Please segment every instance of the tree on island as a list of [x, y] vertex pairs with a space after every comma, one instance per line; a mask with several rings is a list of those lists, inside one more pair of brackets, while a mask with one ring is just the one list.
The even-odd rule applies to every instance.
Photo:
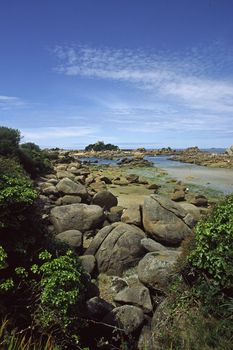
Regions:
[[110, 143], [106, 144], [102, 141], [98, 141], [94, 144], [89, 144], [89, 145], [85, 147], [85, 151], [103, 151], [107, 150], [108, 151], [113, 151], [111, 150], [115, 151], [119, 150], [119, 147], [111, 144]]

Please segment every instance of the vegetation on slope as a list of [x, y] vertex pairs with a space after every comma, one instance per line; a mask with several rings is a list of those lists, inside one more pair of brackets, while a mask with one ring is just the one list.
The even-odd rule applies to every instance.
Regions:
[[174, 281], [168, 293], [167, 301], [159, 307], [157, 319], [158, 319], [157, 330], [154, 334], [155, 339], [163, 349], [205, 350], [218, 349], [232, 349], [233, 339], [233, 249], [233, 195], [225, 197], [224, 201], [217, 205], [209, 216], [201, 220], [196, 227], [195, 232], [195, 239], [188, 239], [183, 246], [183, 254], [178, 264], [174, 273]]
[[[16, 130], [5, 128], [0, 128], [0, 135], [1, 139], [0, 146], [0, 318], [2, 322], [0, 345], [2, 349], [22, 349], [41, 348], [56, 349], [55, 339], [58, 347], [60, 343], [77, 344], [77, 327], [73, 325], [72, 317], [77, 316], [79, 303], [83, 288], [82, 271], [76, 255], [73, 251], [68, 250], [66, 246], [58, 244], [48, 233], [41, 220], [40, 204], [38, 200], [38, 195], [31, 178], [45, 173], [52, 168], [47, 165], [47, 159], [39, 147], [33, 144], [28, 144], [19, 147], [20, 133]], [[53, 334], [55, 340], [50, 337], [48, 333]], [[56, 336], [54, 336], [54, 329], [56, 329]], [[67, 341], [67, 334], [71, 336]]]

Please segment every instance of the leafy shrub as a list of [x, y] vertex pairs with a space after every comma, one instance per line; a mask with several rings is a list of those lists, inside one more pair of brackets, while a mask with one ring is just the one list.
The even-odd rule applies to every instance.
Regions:
[[233, 288], [233, 197], [232, 195], [225, 198], [225, 200], [217, 205], [209, 217], [200, 221], [197, 226], [195, 231], [196, 235], [196, 242], [195, 247], [189, 258], [190, 265], [196, 269], [197, 269], [198, 273], [202, 274], [209, 283], [218, 288], [225, 290]]
[[25, 175], [25, 173], [20, 165], [16, 159], [17, 158], [12, 158], [0, 156], [0, 176], [7, 175], [7, 176], [18, 175]]
[[47, 152], [41, 150], [39, 146], [33, 143], [29, 142], [21, 145], [18, 151], [18, 156], [21, 163], [26, 171], [30, 174], [32, 178], [35, 178], [36, 176], [50, 172], [52, 169], [51, 162], [50, 164], [49, 156]]
[[15, 156], [17, 153], [18, 148], [20, 139], [20, 134], [19, 130], [6, 127], [0, 127], [0, 155], [3, 156]]
[[13, 218], [14, 219], [20, 214], [24, 211], [25, 207], [30, 205], [34, 202], [37, 197], [37, 192], [33, 189], [31, 181], [25, 176], [20, 175], [16, 174], [17, 175], [0, 175], [0, 227], [7, 227], [11, 223]]
[[72, 322], [72, 317], [77, 313], [77, 309], [82, 289], [81, 276], [81, 266], [77, 257], [71, 250], [68, 250], [65, 255], [56, 258], [52, 258], [52, 254], [47, 251], [40, 253], [39, 258], [43, 263], [41, 266], [37, 265], [33, 265], [31, 269], [33, 272], [41, 276], [40, 285], [41, 291], [40, 298], [42, 309], [43, 311], [39, 313], [40, 320], [45, 327], [55, 323], [59, 324], [63, 329], [68, 327]]

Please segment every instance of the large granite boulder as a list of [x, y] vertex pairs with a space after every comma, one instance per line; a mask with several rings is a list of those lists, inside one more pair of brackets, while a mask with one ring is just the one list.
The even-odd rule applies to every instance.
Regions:
[[[180, 205], [169, 199], [158, 195], [152, 195], [144, 200], [143, 209], [143, 225], [145, 230], [153, 239], [166, 245], [179, 245], [185, 237], [192, 234], [192, 229], [193, 223], [191, 223], [191, 214], [186, 212]], [[190, 223], [191, 227], [188, 225]]]
[[66, 205], [53, 208], [51, 211], [50, 217], [51, 221], [54, 226], [57, 233], [69, 230], [79, 230], [82, 232], [97, 228], [99, 224], [101, 224], [104, 220], [105, 216], [102, 208], [96, 205], [78, 204], [69, 204], [71, 205]]
[[160, 291], [166, 289], [170, 281], [171, 271], [172, 268], [176, 262], [180, 254], [180, 251], [166, 250], [161, 250], [156, 252], [148, 253], [141, 259], [138, 265], [138, 277], [141, 283], [142, 283], [146, 286], [151, 289], [159, 290]]
[[77, 183], [68, 178], [63, 178], [63, 179], [59, 181], [59, 182], [56, 186], [57, 190], [61, 193], [65, 195], [77, 195], [83, 198], [87, 197], [87, 190], [85, 186], [80, 183]]
[[82, 250], [83, 238], [83, 234], [78, 230], [69, 230], [62, 232], [57, 235], [56, 234], [56, 239], [57, 239], [68, 244], [71, 247], [79, 250], [80, 251]]
[[125, 288], [121, 291], [114, 297], [114, 301], [120, 304], [127, 304], [137, 306], [142, 308], [145, 313], [151, 313], [153, 309], [151, 301], [149, 289], [142, 285], [137, 285], [133, 287], [129, 287]]
[[101, 191], [97, 193], [96, 193], [93, 198], [93, 204], [94, 204], [98, 205], [106, 210], [110, 210], [111, 207], [117, 206], [118, 202], [117, 197], [112, 194], [111, 192], [107, 191]]
[[99, 231], [87, 249], [85, 254], [95, 255], [97, 262], [98, 271], [103, 272], [110, 275], [114, 275], [121, 276], [124, 270], [132, 266], [135, 266], [142, 256], [144, 255], [145, 251], [141, 244], [141, 240], [145, 237], [145, 233], [139, 228], [135, 226], [122, 223], [116, 223], [105, 227]]

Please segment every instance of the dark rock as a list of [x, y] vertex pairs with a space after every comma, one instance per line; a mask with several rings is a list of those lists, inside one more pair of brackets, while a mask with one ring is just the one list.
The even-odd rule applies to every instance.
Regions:
[[147, 186], [148, 189], [157, 191], [161, 186], [160, 186], [155, 183], [152, 183]]
[[105, 176], [101, 176], [100, 179], [102, 181], [106, 184], [112, 184], [112, 183], [111, 179]]
[[208, 205], [208, 199], [203, 195], [196, 195], [194, 199], [191, 201], [191, 205], [192, 204], [198, 207], [207, 207]]
[[87, 304], [87, 307], [89, 316], [95, 319], [100, 321], [101, 320], [109, 313], [113, 310], [114, 307], [103, 299], [100, 299], [102, 298], [96, 296], [88, 300], [86, 304]]
[[93, 198], [93, 204], [94, 204], [98, 205], [106, 210], [109, 210], [111, 207], [116, 206], [117, 206], [118, 201], [116, 196], [114, 196], [111, 192], [107, 191], [100, 191], [102, 192], [98, 192]]
[[182, 190], [178, 190], [176, 191], [172, 194], [171, 199], [174, 201], [184, 201], [185, 199], [185, 192]]

